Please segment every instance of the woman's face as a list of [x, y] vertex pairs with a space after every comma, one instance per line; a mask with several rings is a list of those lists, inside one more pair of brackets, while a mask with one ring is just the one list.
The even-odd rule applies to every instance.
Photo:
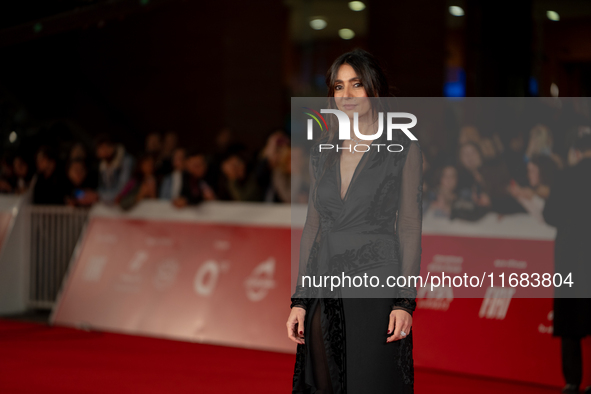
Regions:
[[68, 172], [68, 176], [73, 185], [78, 186], [82, 184], [85, 179], [87, 174], [85, 166], [81, 163], [73, 163], [69, 168]]
[[45, 156], [45, 155], [40, 152], [39, 152], [36, 157], [37, 171], [43, 173], [49, 170], [52, 163], [52, 161]]
[[175, 170], [179, 170], [180, 171], [184, 169], [185, 163], [185, 150], [181, 148], [179, 148], [174, 151], [172, 159], [172, 163]]
[[541, 125], [536, 125], [530, 132], [530, 137], [528, 149], [529, 147], [532, 153], [544, 153], [544, 151], [550, 151], [552, 147], [552, 139], [548, 129]]
[[448, 166], [443, 169], [440, 182], [440, 186], [443, 191], [447, 191], [452, 192], [456, 189], [457, 183], [457, 171], [455, 167], [451, 166]]
[[527, 167], [527, 171], [529, 183], [531, 187], [537, 187], [540, 183], [540, 174], [539, 167], [535, 164], [531, 162], [528, 162]]
[[205, 176], [207, 169], [207, 161], [203, 155], [195, 155], [188, 158], [186, 162], [186, 167], [188, 172], [192, 175], [197, 178], [202, 178]]
[[19, 157], [18, 157], [13, 160], [14, 173], [19, 177], [24, 177], [27, 175], [28, 171], [28, 165], [24, 160]]
[[460, 160], [462, 164], [467, 170], [472, 171], [477, 170], [481, 166], [482, 162], [481, 158], [478, 152], [474, 146], [470, 145], [463, 145], [460, 152]]
[[360, 118], [369, 113], [371, 106], [365, 89], [359, 77], [351, 66], [347, 64], [343, 64], [339, 68], [334, 84], [334, 95], [336, 104], [338, 109], [346, 113], [352, 120], [354, 112], [358, 113]]
[[230, 180], [242, 180], [245, 175], [245, 164], [242, 159], [237, 156], [238, 155], [234, 155], [226, 159], [222, 164], [222, 170], [226, 176]]

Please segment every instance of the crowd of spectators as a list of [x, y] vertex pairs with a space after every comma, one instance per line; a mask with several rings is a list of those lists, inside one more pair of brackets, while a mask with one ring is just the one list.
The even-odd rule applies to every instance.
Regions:
[[97, 137], [92, 147], [87, 147], [80, 143], [74, 143], [66, 155], [47, 145], [41, 146], [30, 161], [25, 155], [20, 154], [3, 156], [0, 178], [0, 192], [22, 194], [30, 188], [33, 204], [88, 207], [99, 201], [109, 205], [117, 205], [126, 211], [145, 199], [156, 199], [167, 200], [179, 208], [209, 200], [277, 202], [291, 202], [290, 181], [290, 145], [288, 135], [279, 129], [269, 136], [265, 147], [251, 158], [243, 144], [232, 141], [230, 129], [223, 129], [217, 137], [215, 152], [209, 153], [179, 145], [177, 133], [169, 132], [164, 134], [152, 133], [146, 137], [144, 154], [134, 156], [130, 154], [124, 145], [105, 134]]
[[[210, 200], [307, 203], [308, 194], [308, 159], [303, 148], [291, 146], [288, 135], [279, 129], [269, 135], [265, 146], [253, 156], [249, 156], [244, 144], [233, 142], [230, 130], [224, 129], [217, 136], [214, 152], [206, 152], [187, 148], [179, 143], [176, 132], [152, 133], [146, 137], [144, 153], [135, 157], [108, 135], [99, 135], [91, 149], [78, 142], [72, 145], [64, 161], [51, 146], [42, 146], [37, 150], [33, 166], [22, 154], [2, 159], [0, 193], [22, 193], [32, 186], [33, 203], [87, 207], [99, 201], [111, 205], [116, 204], [127, 211], [144, 199], [165, 199], [178, 208]], [[489, 212], [502, 214], [527, 213], [541, 221], [545, 200], [549, 197], [553, 181], [565, 167], [576, 164], [581, 148], [574, 144], [566, 158], [554, 153], [552, 132], [540, 123], [527, 133], [515, 135], [504, 145], [498, 136], [483, 137], [475, 127], [467, 126], [460, 129], [457, 153], [440, 152], [435, 156], [429, 154], [432, 150], [423, 145], [423, 213], [441, 217], [477, 221]], [[579, 128], [578, 141], [591, 138], [590, 128]]]
[[526, 134], [520, 133], [510, 138], [506, 146], [496, 134], [489, 138], [481, 136], [477, 129], [468, 125], [460, 130], [456, 158], [443, 154], [435, 158], [426, 157], [424, 148], [423, 159], [424, 182], [423, 189], [423, 210], [425, 214], [453, 219], [458, 218], [470, 221], [477, 221], [488, 213], [493, 212], [503, 215], [518, 213], [528, 213], [543, 223], [542, 213], [555, 179], [566, 167], [575, 165], [585, 156], [591, 137], [591, 130], [587, 127], [578, 127], [575, 142], [571, 147], [566, 158], [554, 153], [552, 134], [548, 127], [538, 123]]

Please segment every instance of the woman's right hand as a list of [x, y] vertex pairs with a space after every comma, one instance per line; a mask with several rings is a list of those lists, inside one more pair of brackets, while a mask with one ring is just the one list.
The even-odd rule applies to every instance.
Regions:
[[300, 307], [294, 306], [291, 310], [287, 323], [286, 322], [288, 334], [289, 339], [299, 344], [305, 344], [304, 337], [304, 325], [306, 310]]

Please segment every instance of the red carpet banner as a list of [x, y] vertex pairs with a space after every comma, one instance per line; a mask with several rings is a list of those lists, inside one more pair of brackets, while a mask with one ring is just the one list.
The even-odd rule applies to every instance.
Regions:
[[[55, 324], [66, 325], [242, 347], [293, 352], [296, 346], [286, 338], [285, 322], [289, 313], [290, 283], [290, 237], [295, 236], [288, 226], [264, 224], [232, 224], [227, 217], [219, 223], [187, 220], [169, 221], [124, 217], [93, 215], [70, 268], [70, 273], [52, 318]], [[524, 290], [509, 288], [491, 288], [482, 288], [482, 298], [458, 298], [461, 288], [419, 289], [418, 309], [414, 317], [415, 366], [547, 384], [560, 385], [560, 341], [552, 336], [552, 298], [527, 299], [514, 297], [514, 292]], [[432, 273], [469, 274], [473, 272], [536, 272], [553, 270], [553, 241], [540, 237], [524, 240], [478, 236], [440, 235], [427, 224], [423, 238], [422, 269]]]

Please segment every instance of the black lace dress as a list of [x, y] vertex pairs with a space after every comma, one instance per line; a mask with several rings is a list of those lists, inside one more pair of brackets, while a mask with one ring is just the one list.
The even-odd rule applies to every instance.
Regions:
[[399, 143], [405, 147], [400, 154], [374, 149], [364, 153], [356, 168], [344, 198], [341, 198], [340, 163], [337, 158], [332, 165], [327, 164], [327, 153], [318, 153], [318, 145], [313, 146], [310, 152], [310, 197], [308, 211], [300, 246], [300, 265], [298, 283], [290, 305], [306, 308], [305, 333], [305, 345], [298, 345], [293, 380], [293, 393], [377, 394], [412, 393], [414, 375], [412, 349], [412, 331], [403, 339], [386, 344], [389, 316], [391, 309], [403, 309], [412, 314], [415, 308], [416, 287], [410, 285], [383, 290], [382, 296], [351, 292], [345, 288], [329, 289], [302, 285], [302, 275], [376, 275], [383, 279], [385, 275], [415, 276], [419, 274], [421, 250], [422, 155], [419, 144], [401, 135], [398, 140], [385, 143]]

